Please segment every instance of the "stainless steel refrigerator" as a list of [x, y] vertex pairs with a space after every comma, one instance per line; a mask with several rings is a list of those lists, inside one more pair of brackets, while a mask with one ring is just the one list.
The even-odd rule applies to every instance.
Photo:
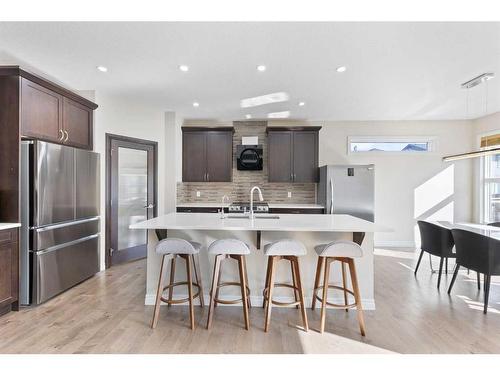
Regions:
[[368, 165], [327, 165], [319, 168], [319, 182], [317, 186], [317, 202], [325, 207], [325, 214], [347, 214], [374, 222], [375, 217], [374, 213], [375, 187], [374, 183], [375, 169], [373, 164]]
[[22, 223], [20, 241], [20, 268], [20, 304], [39, 304], [99, 272], [99, 188], [99, 154], [85, 150], [39, 141], [22, 141], [21, 148], [21, 217]]

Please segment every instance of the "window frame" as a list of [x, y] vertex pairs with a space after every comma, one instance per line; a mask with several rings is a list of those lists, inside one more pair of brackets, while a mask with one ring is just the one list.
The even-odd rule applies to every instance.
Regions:
[[[365, 155], [367, 154], [374, 155], [424, 155], [435, 154], [437, 149], [437, 136], [382, 136], [347, 136], [347, 155]], [[428, 143], [428, 150], [424, 151], [351, 151], [351, 144], [356, 142], [379, 143], [388, 143], [392, 142], [409, 143]]]
[[[491, 183], [500, 183], [500, 177], [486, 177], [487, 168], [489, 168], [486, 158], [488, 158], [492, 155], [487, 155], [479, 158], [479, 206], [479, 219], [480, 223], [484, 224], [488, 224], [490, 222], [489, 219], [490, 214], [489, 209], [490, 204], [487, 200], [488, 194], [486, 194], [487, 186]], [[490, 135], [500, 134], [500, 129], [497, 129], [482, 133], [477, 135], [477, 145], [479, 146], [479, 150], [482, 150], [497, 147], [499, 146], [480, 147], [481, 143], [481, 139], [486, 136], [492, 136]]]

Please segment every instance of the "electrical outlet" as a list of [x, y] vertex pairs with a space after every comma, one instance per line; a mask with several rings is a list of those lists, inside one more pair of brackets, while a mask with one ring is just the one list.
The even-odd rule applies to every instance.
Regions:
[[199, 191], [196, 192], [196, 197], [200, 197], [201, 196], [201, 192]]
[[289, 191], [287, 194], [287, 197], [290, 198], [292, 197], [292, 192]]

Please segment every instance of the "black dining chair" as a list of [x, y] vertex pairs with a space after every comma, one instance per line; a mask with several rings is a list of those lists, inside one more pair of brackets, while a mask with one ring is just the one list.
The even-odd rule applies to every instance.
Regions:
[[488, 302], [491, 279], [491, 276], [495, 276], [500, 275], [500, 241], [471, 231], [456, 229], [452, 229], [452, 233], [456, 247], [456, 263], [451, 283], [448, 290], [448, 294], [450, 294], [456, 279], [459, 270], [461, 266], [465, 267], [474, 271], [484, 274], [484, 308], [483, 313], [487, 313]]
[[418, 221], [417, 223], [419, 228], [421, 239], [421, 250], [414, 273], [416, 276], [424, 251], [435, 256], [440, 257], [439, 273], [437, 286], [439, 290], [443, 266], [444, 261], [450, 258], [454, 258], [457, 256], [453, 252], [454, 242], [451, 230], [438, 225], [423, 221]]

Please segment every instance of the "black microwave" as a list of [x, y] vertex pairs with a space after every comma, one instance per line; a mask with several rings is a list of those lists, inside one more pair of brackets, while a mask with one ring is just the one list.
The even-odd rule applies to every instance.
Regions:
[[237, 145], [237, 170], [263, 170], [263, 149], [262, 145]]

